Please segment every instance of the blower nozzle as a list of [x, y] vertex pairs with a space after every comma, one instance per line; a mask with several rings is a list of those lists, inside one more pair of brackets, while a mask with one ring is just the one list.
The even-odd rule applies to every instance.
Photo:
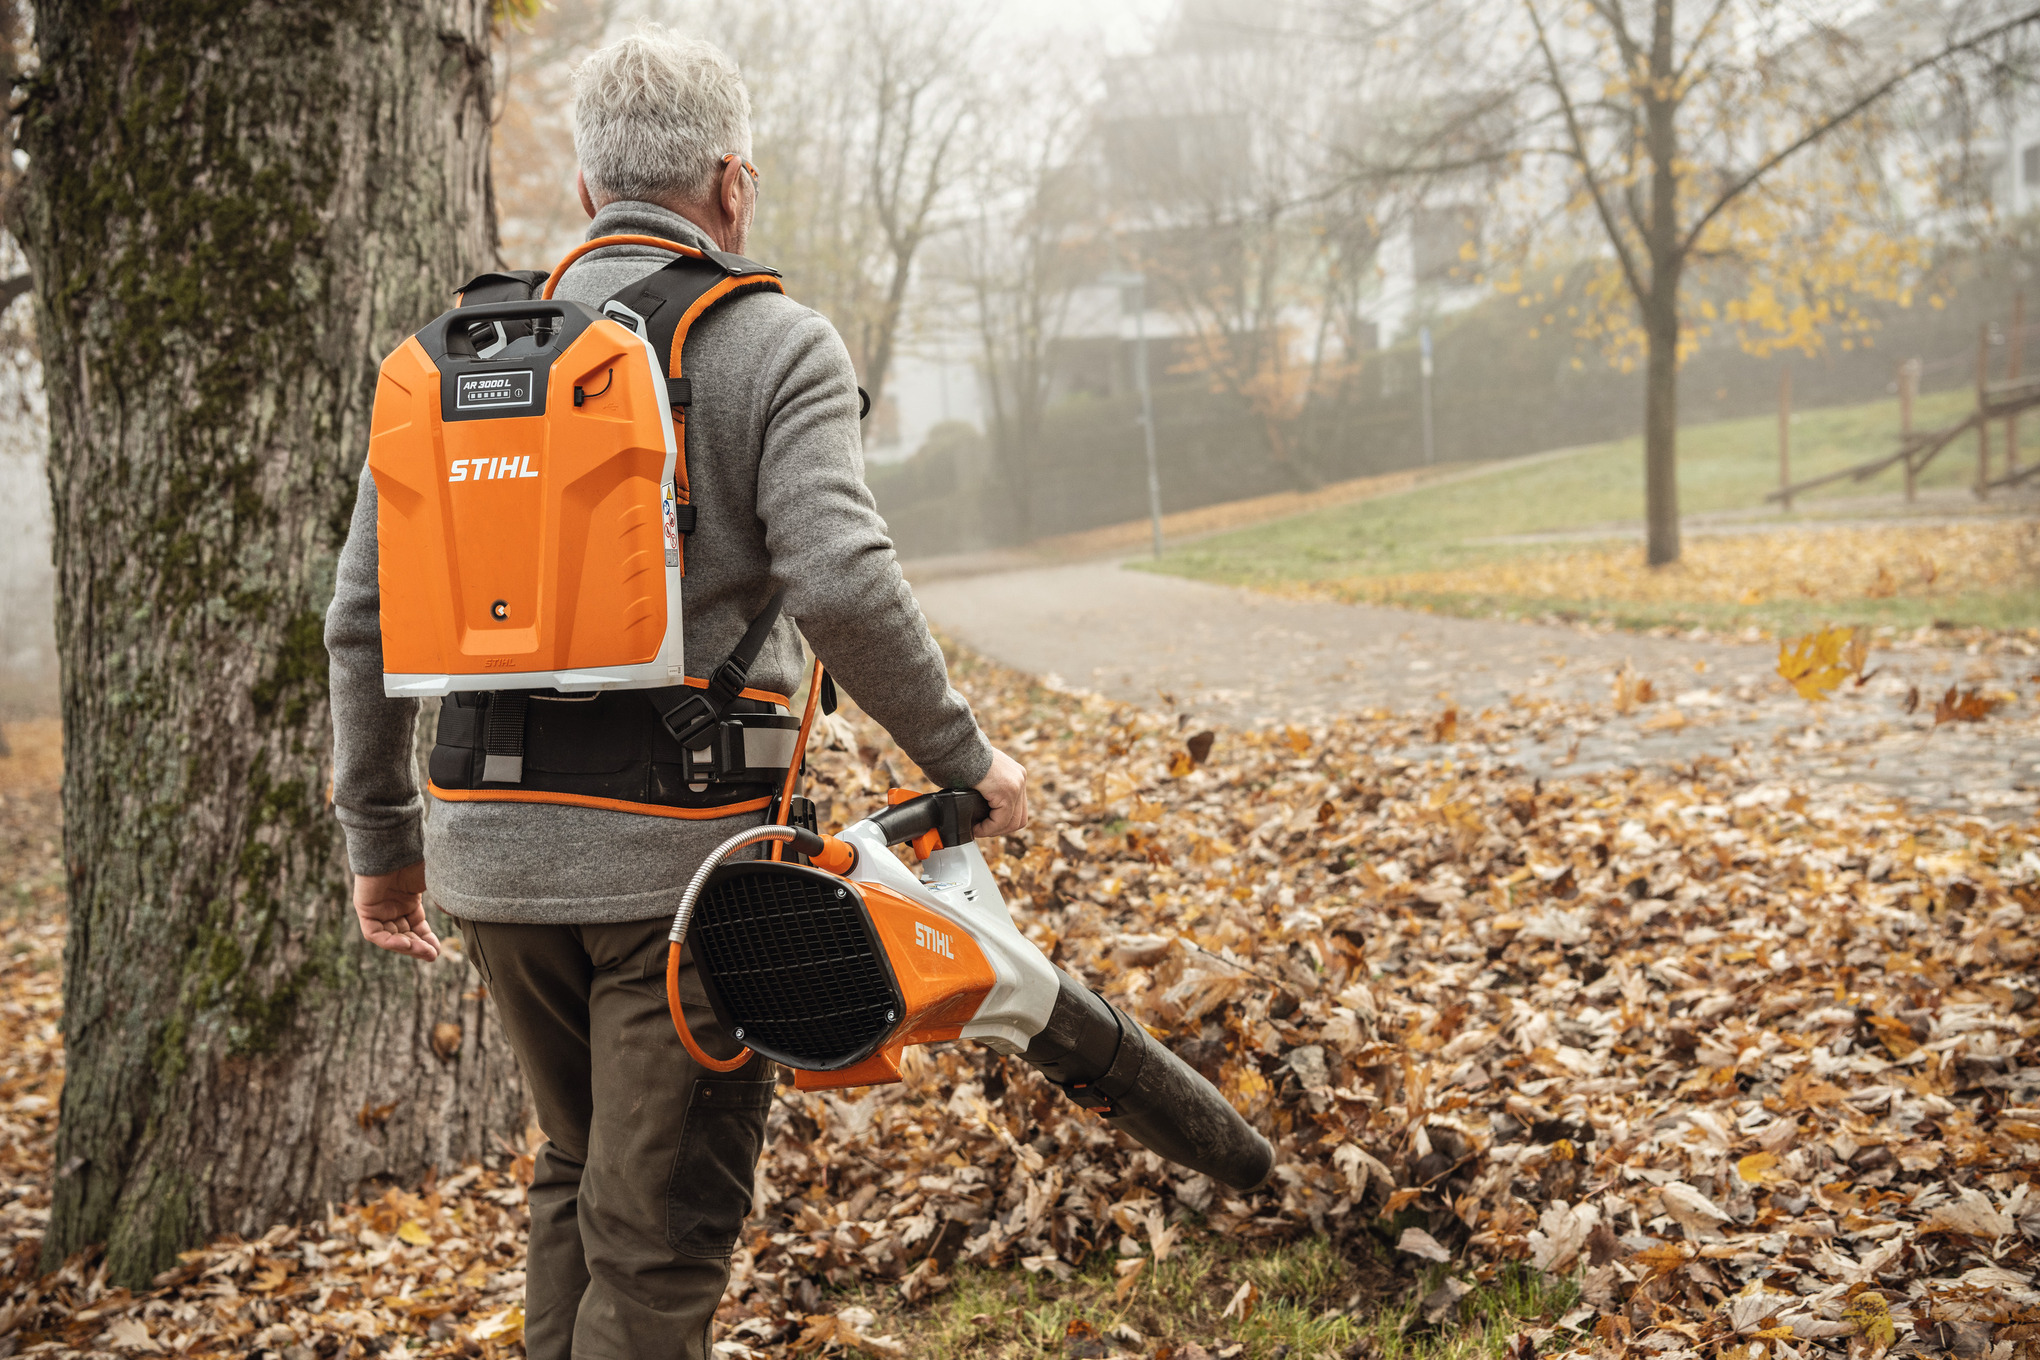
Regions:
[[1099, 1113], [1106, 1122], [1160, 1156], [1245, 1193], [1259, 1186], [1273, 1169], [1274, 1149], [1209, 1081], [1149, 1035], [1141, 1025], [1058, 968], [1059, 991], [1047, 1024], [1021, 1055], [1076, 1102]]

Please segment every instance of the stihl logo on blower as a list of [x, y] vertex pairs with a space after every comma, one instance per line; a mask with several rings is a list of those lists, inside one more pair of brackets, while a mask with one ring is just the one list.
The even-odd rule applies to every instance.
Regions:
[[[1208, 1082], [1128, 1016], [1055, 966], [1018, 931], [969, 829], [990, 813], [975, 791], [946, 791], [901, 801], [829, 837], [795, 825], [766, 825], [734, 835], [709, 856], [684, 893], [670, 936], [669, 1003], [680, 1038], [699, 1061], [729, 1071], [756, 1052], [796, 1069], [797, 1087], [821, 1089], [898, 1081], [900, 1053], [906, 1045], [968, 1039], [1031, 1063], [1065, 1093], [1153, 1152], [1241, 1191], [1258, 1186], [1272, 1170], [1273, 1148]], [[680, 942], [687, 941], [717, 1020], [747, 1047], [731, 1059], [711, 1059], [688, 1030], [678, 993]], [[735, 859], [740, 850], [776, 841], [812, 863]], [[889, 849], [903, 842], [926, 854], [917, 875]]]
[[923, 948], [946, 958], [954, 959], [955, 956], [951, 949], [949, 936], [945, 933], [931, 929], [923, 923], [915, 922], [916, 943]]

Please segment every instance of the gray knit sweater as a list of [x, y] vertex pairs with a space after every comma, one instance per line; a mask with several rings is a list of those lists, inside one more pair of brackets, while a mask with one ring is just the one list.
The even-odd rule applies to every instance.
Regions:
[[[943, 658], [900, 572], [886, 528], [863, 481], [856, 385], [848, 354], [829, 322], [781, 294], [755, 293], [718, 304], [692, 328], [683, 359], [693, 387], [686, 448], [699, 526], [687, 543], [683, 601], [688, 672], [706, 676], [728, 653], [777, 585], [787, 590], [784, 617], [751, 671], [751, 686], [789, 695], [802, 682], [802, 635], [860, 707], [888, 730], [930, 779], [947, 786], [974, 786], [988, 772], [992, 753], [965, 700], [949, 686]], [[365, 468], [326, 626], [335, 735], [334, 801], [355, 873], [384, 873], [424, 858], [430, 892], [443, 911], [476, 920], [551, 923], [613, 922], [667, 916], [706, 850], [761, 814], [713, 820], [683, 820], [567, 806], [421, 799], [413, 756], [418, 702], [383, 696], [374, 484]], [[568, 270], [557, 295], [596, 306], [672, 257], [650, 247], [622, 246], [592, 252]], [[603, 207], [588, 235], [645, 234], [703, 247], [713, 245], [691, 222], [652, 204], [625, 202]]]

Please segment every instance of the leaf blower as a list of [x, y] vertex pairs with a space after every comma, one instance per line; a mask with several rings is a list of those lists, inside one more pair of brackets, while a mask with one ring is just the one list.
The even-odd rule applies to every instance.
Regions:
[[[793, 1068], [800, 1089], [826, 1089], [897, 1082], [903, 1047], [966, 1038], [1029, 1062], [1074, 1101], [1163, 1158], [1243, 1192], [1262, 1184], [1273, 1166], [1273, 1148], [1208, 1082], [1131, 1018], [1055, 966], [1017, 928], [970, 829], [990, 814], [985, 800], [972, 790], [950, 790], [916, 796], [894, 791], [899, 801], [831, 836], [787, 823], [756, 826], [727, 839], [707, 857], [684, 891], [669, 938], [668, 999], [677, 1033], [692, 1056], [713, 1070], [732, 1070], [757, 1053]], [[677, 989], [682, 941], [688, 943], [714, 1015], [745, 1051], [720, 1061], [703, 1052], [688, 1028]], [[767, 844], [806, 860], [738, 858], [742, 851]], [[919, 856], [919, 873], [907, 868], [889, 847], [905, 843]], [[803, 746], [822, 678], [818, 667], [801, 733]]]

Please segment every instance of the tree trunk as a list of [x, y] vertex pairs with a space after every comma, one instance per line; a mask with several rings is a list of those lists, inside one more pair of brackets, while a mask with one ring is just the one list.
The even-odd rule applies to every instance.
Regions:
[[1677, 478], [1678, 293], [1676, 281], [1670, 281], [1647, 296], [1643, 306], [1647, 350], [1644, 435], [1646, 484], [1647, 561], [1652, 567], [1676, 562], [1682, 553]]
[[1645, 109], [1647, 150], [1651, 161], [1650, 213], [1644, 228], [1651, 275], [1641, 303], [1647, 346], [1645, 432], [1647, 563], [1653, 567], [1677, 562], [1681, 554], [1677, 480], [1677, 402], [1680, 287], [1685, 259], [1684, 230], [1678, 214], [1678, 113], [1682, 82], [1675, 74], [1676, 0], [1657, 0], [1652, 11], [1652, 38]]
[[141, 1284], [196, 1240], [316, 1212], [373, 1178], [405, 1179], [483, 1151], [521, 1120], [523, 1098], [511, 1057], [456, 953], [428, 968], [365, 947], [352, 918], [341, 839], [328, 806], [331, 740], [321, 623], [366, 446], [376, 363], [491, 258], [489, 0], [211, 0], [192, 7], [37, 0], [40, 69], [27, 92], [22, 141], [32, 159], [19, 230], [32, 262], [48, 393], [66, 769], [63, 790], [71, 907], [63, 1012], [67, 1062], [45, 1264], [102, 1241], [111, 1279]]

